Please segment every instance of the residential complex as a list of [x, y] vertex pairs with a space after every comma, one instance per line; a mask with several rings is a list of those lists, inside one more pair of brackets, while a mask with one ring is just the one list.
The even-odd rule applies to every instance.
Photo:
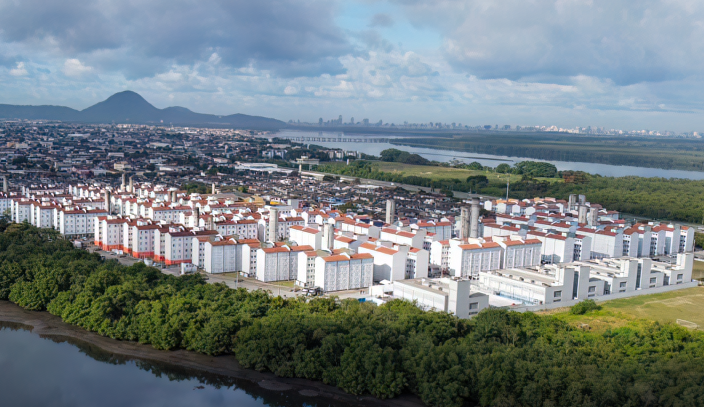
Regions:
[[[196, 129], [172, 129], [142, 126], [94, 126], [79, 143], [67, 136], [64, 123], [41, 126], [21, 144], [13, 143], [0, 167], [6, 171], [0, 205], [11, 220], [54, 229], [67, 238], [165, 267], [184, 264], [210, 274], [239, 273], [264, 285], [286, 283], [298, 289], [315, 289], [331, 295], [343, 294], [383, 302], [398, 298], [412, 300], [425, 309], [450, 312], [467, 318], [490, 306], [529, 307], [570, 303], [589, 298], [599, 299], [690, 286], [692, 277], [694, 227], [660, 222], [628, 223], [616, 213], [575, 194], [566, 200], [543, 198], [512, 200], [473, 197], [462, 201], [434, 192], [410, 192], [399, 188], [350, 180], [325, 178], [323, 173], [296, 171], [308, 157], [292, 159], [290, 168], [256, 161], [263, 151], [280, 151], [283, 158], [306, 148], [296, 144], [278, 145], [243, 131]], [[56, 164], [50, 170], [23, 168], [11, 158], [21, 154], [40, 161], [50, 159]], [[104, 146], [93, 142], [95, 133], [114, 141]], [[342, 159], [347, 155], [334, 153], [328, 159]], [[24, 145], [38, 148], [27, 152]]]

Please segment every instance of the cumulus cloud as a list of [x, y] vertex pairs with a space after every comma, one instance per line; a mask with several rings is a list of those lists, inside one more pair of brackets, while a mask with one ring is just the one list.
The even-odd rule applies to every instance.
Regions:
[[494, 1], [490, 0], [439, 0], [431, 3], [412, 0], [395, 0], [401, 4], [415, 24], [440, 30], [445, 37], [444, 54], [455, 68], [482, 78], [530, 79], [546, 82], [559, 82], [561, 78], [582, 75], [610, 79], [621, 86], [640, 82], [656, 82], [699, 75], [704, 61], [704, 3], [679, 0], [648, 0], [635, 2], [578, 0], [525, 1], [521, 0]]
[[92, 71], [92, 67], [84, 65], [80, 60], [73, 58], [66, 60], [63, 67], [63, 72], [66, 76], [73, 77], [79, 77]]
[[158, 68], [170, 63], [189, 64], [211, 57], [215, 53], [228, 66], [241, 67], [251, 64], [274, 71], [283, 76], [314, 76], [324, 73], [340, 73], [342, 68], [336, 58], [349, 52], [350, 47], [344, 34], [333, 22], [335, 4], [321, 0], [278, 0], [274, 3], [244, 0], [171, 0], [137, 1], [105, 0], [98, 2], [87, 0], [68, 0], [60, 2], [48, 2], [41, 0], [10, 1], [0, 0], [0, 39], [9, 42], [20, 42], [41, 50], [68, 56], [84, 55], [81, 59], [89, 61], [93, 58], [106, 69], [127, 49], [133, 58], [151, 61], [142, 65], [142, 69], [131, 73], [144, 76], [155, 73]]
[[16, 67], [14, 68], [9, 71], [10, 75], [17, 77], [18, 76], [24, 76], [28, 75], [28, 71], [26, 70], [24, 62], [17, 62]]
[[[641, 2], [607, 2], [599, 0], [507, 0], [499, 2], [487, 0], [356, 0], [353, 16], [341, 14], [350, 11], [338, 0], [171, 0], [138, 1], [134, 0], [67, 0], [63, 2], [0, 0], [0, 80], [7, 103], [65, 104], [81, 109], [125, 88], [136, 90], [158, 106], [183, 105], [198, 111], [225, 114], [239, 112], [285, 118], [334, 118], [341, 114], [395, 121], [457, 121], [480, 124], [487, 120], [517, 124], [541, 124], [558, 117], [557, 125], [569, 125], [571, 120], [596, 119], [581, 125], [603, 125], [602, 118], [609, 117], [614, 126], [627, 115], [633, 122], [678, 117], [678, 124], [695, 122], [704, 103], [704, 48], [704, 3], [688, 0], [645, 0]], [[438, 40], [414, 44], [426, 34]], [[664, 121], [662, 128], [674, 128]]]

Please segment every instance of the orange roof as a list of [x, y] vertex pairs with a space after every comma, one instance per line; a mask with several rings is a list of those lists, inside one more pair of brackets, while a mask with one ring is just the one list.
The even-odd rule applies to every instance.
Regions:
[[334, 255], [326, 257], [325, 257], [322, 259], [326, 262], [332, 262], [347, 261], [351, 260], [349, 259], [351, 258], [345, 255]]
[[354, 242], [355, 240], [351, 238], [344, 236], [337, 236], [336, 235], [335, 240], [348, 244]]
[[266, 248], [262, 249], [265, 253], [272, 253], [289, 252], [290, 250], [286, 247], [274, 247], [270, 248]]
[[309, 245], [305, 245], [301, 246], [293, 246], [291, 247], [291, 251], [297, 252], [300, 251], [308, 251], [313, 250], [313, 247]]

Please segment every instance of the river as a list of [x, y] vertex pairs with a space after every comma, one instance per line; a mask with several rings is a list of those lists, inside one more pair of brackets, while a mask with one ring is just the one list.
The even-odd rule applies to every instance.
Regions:
[[[485, 166], [495, 167], [504, 162], [510, 164], [528, 160], [537, 161], [545, 161], [524, 157], [512, 157], [447, 150], [394, 145], [386, 141], [378, 142], [378, 140], [386, 140], [394, 138], [410, 138], [419, 136], [406, 135], [352, 134], [346, 135], [339, 132], [316, 132], [292, 130], [282, 130], [276, 134], [277, 137], [289, 139], [322, 137], [327, 139], [332, 138], [346, 138], [363, 139], [376, 142], [332, 141], [304, 141], [304, 143], [320, 145], [326, 147], [343, 149], [349, 151], [356, 151], [370, 155], [378, 156], [381, 151], [390, 148], [395, 148], [418, 154], [430, 160], [445, 162], [455, 159], [462, 162], [469, 163], [475, 161]], [[704, 180], [704, 172], [677, 170], [668, 170], [643, 167], [625, 166], [580, 162], [546, 161], [552, 163], [561, 171], [566, 170], [576, 170], [598, 175], [617, 177], [629, 176], [650, 177], [679, 178], [695, 180]]]
[[255, 383], [240, 381], [197, 371], [136, 359], [132, 359], [104, 351], [93, 345], [62, 336], [42, 336], [32, 332], [28, 326], [12, 322], [0, 322], [0, 406], [28, 406], [115, 407], [166, 406], [170, 407], [235, 406], [241, 407], [258, 406], [329, 406], [326, 402], [300, 396], [295, 392], [263, 389]]

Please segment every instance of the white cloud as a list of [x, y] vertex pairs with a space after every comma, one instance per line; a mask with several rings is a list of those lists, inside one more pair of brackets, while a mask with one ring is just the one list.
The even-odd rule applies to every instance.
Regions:
[[17, 77], [20, 76], [24, 76], [28, 75], [28, 71], [26, 70], [24, 62], [17, 62], [16, 67], [14, 68], [9, 71], [10, 75]]
[[294, 95], [298, 93], [298, 89], [296, 87], [289, 85], [284, 89], [284, 94], [289, 95]]
[[92, 71], [93, 69], [92, 67], [84, 65], [80, 60], [73, 58], [71, 59], [67, 59], [64, 63], [63, 69], [63, 73], [67, 76], [72, 77], [80, 77]]

